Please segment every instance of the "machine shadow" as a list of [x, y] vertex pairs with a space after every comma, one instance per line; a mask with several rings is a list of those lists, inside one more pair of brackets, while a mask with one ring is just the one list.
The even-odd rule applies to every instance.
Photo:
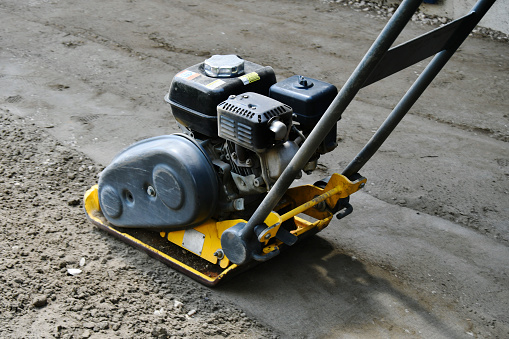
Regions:
[[[400, 283], [391, 280], [390, 273], [379, 268], [365, 264], [346, 254], [325, 239], [316, 235], [287, 250], [268, 262], [259, 265], [221, 284], [214, 289], [234, 302], [241, 300], [241, 305], [250, 304], [248, 312], [283, 333], [285, 337], [336, 337], [344, 332], [352, 334], [361, 329], [365, 335], [367, 326], [374, 335], [409, 335], [408, 328], [413, 328], [410, 322], [404, 329], [406, 312], [411, 312], [413, 319], [406, 319], [412, 323], [417, 318], [421, 328], [428, 328], [431, 333], [439, 333], [445, 337], [452, 338], [460, 337], [458, 331], [450, 327], [442, 320], [431, 314], [430, 306], [403, 290]], [[418, 330], [414, 329], [410, 334], [418, 334]], [[400, 307], [391, 307], [391, 303]]]

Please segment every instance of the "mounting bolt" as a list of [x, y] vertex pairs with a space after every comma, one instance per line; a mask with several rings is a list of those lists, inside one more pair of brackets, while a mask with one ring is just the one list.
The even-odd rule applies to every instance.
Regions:
[[271, 235], [272, 234], [268, 233], [263, 237], [267, 240], [270, 239]]
[[153, 197], [157, 196], [156, 195], [156, 192], [154, 188], [152, 186], [148, 186], [147, 189], [147, 194]]
[[213, 255], [219, 259], [220, 260], [224, 258], [224, 252], [220, 249], [218, 249]]
[[246, 163], [247, 166], [250, 167], [253, 165], [253, 162], [251, 158], [248, 158], [245, 163]]
[[359, 185], [359, 189], [361, 189], [365, 187], [365, 183], [364, 182]]
[[253, 180], [253, 183], [255, 187], [259, 187], [265, 185], [265, 182], [264, 182], [262, 177], [258, 177]]

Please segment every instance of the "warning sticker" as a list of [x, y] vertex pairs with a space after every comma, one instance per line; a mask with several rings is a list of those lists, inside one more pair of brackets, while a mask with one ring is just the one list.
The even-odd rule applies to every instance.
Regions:
[[222, 80], [218, 79], [219, 80], [216, 80], [212, 82], [205, 86], [208, 88], [213, 89], [214, 89], [226, 83]]
[[189, 70], [184, 70], [180, 72], [175, 76], [189, 80], [191, 80], [199, 76], [200, 76], [200, 74], [195, 72], [193, 72]]
[[260, 76], [255, 72], [250, 72], [252, 73], [249, 73], [240, 77], [241, 81], [245, 84], [243, 85], [247, 85], [256, 81], [260, 80]]

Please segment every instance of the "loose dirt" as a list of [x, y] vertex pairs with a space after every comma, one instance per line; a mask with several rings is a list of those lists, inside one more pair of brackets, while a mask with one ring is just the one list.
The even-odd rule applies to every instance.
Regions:
[[[271, 332], [262, 327], [236, 307], [216, 297], [211, 292], [145, 255], [105, 235], [90, 225], [84, 217], [81, 194], [84, 186], [90, 186], [94, 181], [100, 168], [83, 154], [64, 146], [34, 124], [1, 111], [0, 116], [0, 132], [2, 136], [0, 143], [0, 221], [1, 255], [0, 264], [2, 292], [0, 296], [1, 316], [0, 334], [4, 338], [42, 338], [135, 337], [209, 337], [213, 338], [232, 337], [271, 337]], [[82, 271], [74, 275], [72, 270]]]

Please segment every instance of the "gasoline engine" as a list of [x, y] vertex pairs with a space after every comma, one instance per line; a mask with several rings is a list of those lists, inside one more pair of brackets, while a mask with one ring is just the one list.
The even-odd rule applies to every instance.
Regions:
[[[138, 142], [121, 152], [103, 172], [100, 177], [98, 193], [101, 210], [108, 221], [115, 226], [130, 228], [148, 228], [169, 231], [192, 228], [210, 219], [219, 220], [244, 218], [248, 219], [281, 174], [337, 94], [336, 87], [326, 82], [297, 75], [278, 82], [272, 68], [253, 63], [234, 55], [215, 55], [201, 63], [187, 68], [176, 75], [165, 98], [183, 133], [156, 137]], [[315, 169], [320, 155], [333, 150], [336, 146], [336, 127], [332, 129], [302, 171], [309, 173]]]

